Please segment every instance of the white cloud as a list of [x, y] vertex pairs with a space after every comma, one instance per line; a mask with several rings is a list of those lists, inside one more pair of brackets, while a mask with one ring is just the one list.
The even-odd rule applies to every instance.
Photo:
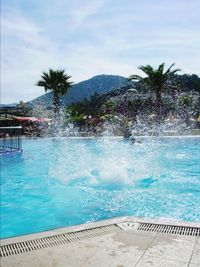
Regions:
[[94, 14], [102, 7], [103, 7], [106, 2], [106, 0], [85, 0], [83, 4], [83, 1], [80, 7], [80, 1], [74, 2], [73, 8], [69, 11], [70, 21], [70, 31], [73, 31], [81, 25], [85, 19]]
[[63, 0], [57, 1], [49, 0], [48, 5], [46, 1], [37, 2], [38, 14], [22, 9], [22, 4], [17, 8], [10, 5], [7, 13], [2, 15], [2, 55], [1, 59], [2, 69], [2, 102], [17, 102], [21, 100], [27, 101], [43, 93], [42, 88], [33, 85], [39, 79], [42, 71], [46, 71], [50, 68], [64, 68], [68, 74], [72, 75], [72, 80], [76, 82], [86, 79], [98, 74], [117, 74], [127, 76], [133, 73], [138, 73], [137, 66], [151, 63], [154, 67], [164, 61], [168, 65], [175, 62], [177, 67], [182, 68], [183, 72], [200, 74], [198, 58], [200, 58], [200, 37], [198, 28], [199, 22], [198, 12], [199, 2], [195, 0], [189, 3], [185, 0], [175, 2], [171, 0], [167, 1], [161, 1], [153, 0], [148, 2], [143, 0], [139, 2], [125, 0], [122, 6], [118, 0], [114, 3], [110, 0], [89, 0], [83, 1], [77, 0], [71, 1]]
[[42, 94], [41, 89], [34, 86], [34, 85], [42, 71], [51, 65], [55, 65], [59, 63], [54, 55], [54, 48], [51, 42], [44, 34], [44, 30], [39, 27], [31, 21], [26, 19], [21, 15], [15, 13], [6, 18], [2, 18], [2, 26], [3, 30], [2, 35], [2, 56], [1, 60], [2, 64], [2, 98], [1, 102], [14, 102], [22, 100], [29, 100], [37, 95]]

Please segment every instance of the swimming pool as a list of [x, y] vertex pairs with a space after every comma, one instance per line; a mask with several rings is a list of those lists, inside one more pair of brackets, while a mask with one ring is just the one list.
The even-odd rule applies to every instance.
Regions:
[[1, 237], [3, 238], [37, 232], [65, 226], [75, 225], [119, 216], [134, 216], [150, 218], [164, 218], [176, 220], [200, 222], [200, 137], [178, 137], [168, 138], [148, 137], [138, 139], [142, 142], [133, 144], [128, 141], [124, 141], [119, 138], [83, 139], [56, 138], [50, 139], [23, 140], [23, 154], [2, 155], [1, 160]]

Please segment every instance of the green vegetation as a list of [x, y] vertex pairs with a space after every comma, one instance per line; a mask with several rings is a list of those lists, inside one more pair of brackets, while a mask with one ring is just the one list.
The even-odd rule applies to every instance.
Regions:
[[[155, 69], [148, 65], [139, 67], [147, 76], [133, 75], [129, 77], [130, 81], [122, 76], [108, 75], [100, 75], [74, 85], [68, 80], [72, 77], [64, 73], [64, 70], [50, 70], [41, 76], [41, 80], [36, 85], [44, 87], [45, 91], [51, 91], [42, 96], [44, 101], [41, 102], [36, 99], [28, 103], [21, 101], [17, 104], [9, 106], [5, 105], [1, 105], [0, 114], [0, 119], [6, 126], [13, 116], [31, 116], [39, 118], [45, 118], [54, 119], [53, 124], [49, 123], [50, 131], [56, 128], [54, 122], [59, 121], [60, 126], [69, 125], [70, 130], [74, 128], [83, 132], [99, 134], [109, 128], [115, 134], [123, 134], [123, 130], [127, 128], [136, 129], [150, 129], [166, 127], [175, 127], [180, 124], [180, 129], [193, 129], [200, 128], [200, 79], [196, 74], [190, 75], [186, 74], [178, 75], [179, 69], [172, 70], [173, 64], [164, 72], [164, 63]], [[72, 89], [69, 90], [72, 85]]]
[[[51, 90], [52, 92], [49, 102], [53, 102], [53, 111], [49, 105], [43, 104], [49, 112], [54, 111], [54, 117], [57, 118], [59, 113], [59, 104], [62, 105], [63, 116], [62, 116], [64, 124], [72, 123], [83, 131], [88, 131], [100, 128], [104, 125], [117, 125], [119, 131], [129, 124], [135, 124], [139, 116], [143, 123], [151, 127], [154, 123], [158, 125], [164, 121], [173, 121], [174, 117], [187, 126], [196, 125], [195, 123], [199, 117], [200, 111], [200, 78], [196, 75], [178, 75], [179, 69], [173, 69], [174, 63], [165, 71], [165, 64], [163, 63], [156, 69], [149, 65], [139, 67], [147, 76], [131, 75], [128, 80], [120, 76], [106, 75], [97, 76], [89, 80], [74, 85], [69, 95], [69, 100], [67, 100], [68, 94], [65, 98], [65, 101], [60, 101], [59, 97], [67, 92], [73, 83], [68, 81], [71, 77], [65, 74], [64, 70], [58, 71], [49, 70], [49, 73], [43, 73], [42, 78], [36, 85], [44, 87], [45, 91]], [[82, 98], [83, 91], [80, 92], [80, 86], [85, 90], [85, 99]], [[95, 93], [98, 87], [99, 93]], [[113, 83], [116, 87], [112, 88]], [[48, 93], [44, 96], [50, 96]]]
[[[116, 122], [123, 125], [123, 121], [135, 122], [138, 116], [142, 116], [144, 122], [149, 116], [151, 122], [159, 123], [168, 118], [169, 114], [173, 114], [177, 119], [178, 118], [188, 126], [190, 123], [190, 118], [195, 120], [198, 118], [200, 111], [198, 87], [200, 79], [195, 75], [177, 75], [178, 69], [172, 70], [173, 64], [164, 72], [164, 64], [161, 64], [156, 71], [149, 65], [140, 67], [148, 76], [144, 78], [137, 75], [132, 75], [129, 80], [139, 80], [131, 85], [133, 86], [128, 85], [105, 94], [95, 94], [89, 99], [84, 99], [84, 101], [75, 103], [68, 105], [65, 109], [67, 116], [67, 122], [73, 122], [77, 127], [92, 126], [96, 126], [107, 121], [111, 122]], [[158, 115], [155, 117], [155, 113]]]
[[68, 119], [67, 121], [74, 123], [79, 126], [83, 125], [88, 123], [88, 121], [93, 121], [89, 118], [98, 118], [102, 116], [103, 115], [101, 109], [102, 105], [104, 104], [107, 97], [104, 95], [100, 96], [100, 95], [96, 93], [89, 99], [84, 99], [84, 101], [76, 103], [74, 103], [70, 105], [65, 108], [65, 112]]
[[70, 88], [72, 84], [72, 82], [68, 81], [71, 77], [72, 76], [66, 75], [64, 70], [59, 70], [53, 71], [55, 70], [50, 69], [48, 73], [44, 72], [42, 73], [44, 74], [40, 77], [42, 78], [41, 80], [37, 82], [37, 86], [41, 86], [44, 87], [46, 93], [49, 90], [53, 92], [53, 100], [54, 114], [55, 118], [58, 118], [59, 114], [59, 107], [60, 105], [59, 96], [62, 95], [66, 94]]
[[161, 118], [163, 111], [162, 109], [163, 107], [162, 95], [160, 94], [166, 89], [167, 85], [167, 83], [173, 75], [179, 71], [181, 70], [179, 69], [171, 70], [171, 68], [176, 64], [172, 64], [165, 72], [164, 69], [165, 64], [163, 63], [159, 65], [158, 69], [153, 69], [153, 67], [149, 65], [144, 66], [140, 66], [139, 69], [143, 71], [146, 75], [146, 77], [142, 77], [138, 75], [131, 75], [128, 80], [135, 80], [140, 81], [146, 85], [148, 89], [154, 92], [156, 96], [156, 106], [158, 118]]

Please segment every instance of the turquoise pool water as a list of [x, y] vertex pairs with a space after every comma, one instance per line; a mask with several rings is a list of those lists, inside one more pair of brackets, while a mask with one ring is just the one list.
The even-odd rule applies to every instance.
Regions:
[[32, 233], [67, 226], [74, 225], [119, 216], [135, 216], [151, 218], [163, 218], [196, 222], [200, 222], [200, 138], [190, 138], [142, 138], [140, 143], [131, 144], [130, 142], [117, 139], [106, 138], [100, 139], [40, 139], [23, 141], [23, 154], [3, 155], [1, 158], [1, 238]]

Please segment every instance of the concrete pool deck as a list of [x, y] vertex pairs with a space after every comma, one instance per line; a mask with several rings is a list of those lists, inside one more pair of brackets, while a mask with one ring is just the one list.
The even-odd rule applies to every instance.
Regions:
[[40, 267], [44, 266], [71, 267], [94, 267], [105, 267], [109, 266], [124, 267], [128, 266], [145, 267], [151, 266], [160, 267], [200, 267], [200, 223], [189, 223], [161, 220], [157, 221], [130, 217], [122, 217], [98, 222], [85, 224], [73, 227], [60, 228], [50, 231], [11, 238], [1, 240], [1, 267], [27, 267]]

